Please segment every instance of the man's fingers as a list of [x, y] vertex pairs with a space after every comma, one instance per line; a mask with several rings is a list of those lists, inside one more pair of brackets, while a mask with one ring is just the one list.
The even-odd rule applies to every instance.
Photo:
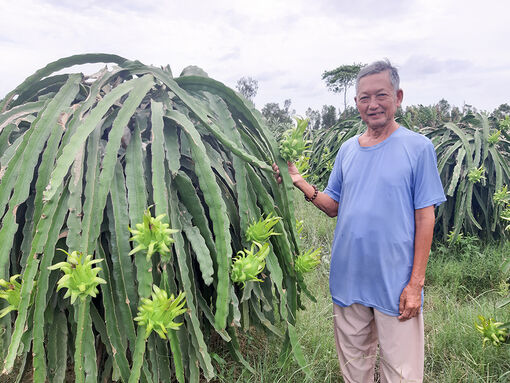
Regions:
[[411, 311], [412, 310], [407, 309], [405, 310], [404, 310], [402, 314], [398, 317], [399, 320], [404, 321], [409, 319], [412, 318]]
[[273, 168], [275, 178], [278, 184], [281, 184], [282, 180], [281, 176], [280, 175], [279, 167], [275, 164], [277, 163], [273, 163], [272, 166], [272, 170]]
[[419, 309], [414, 309], [406, 308], [406, 309], [402, 311], [400, 316], [398, 318], [399, 320], [404, 321], [412, 318], [417, 316], [419, 313]]
[[402, 315], [403, 311], [404, 313], [405, 305], [406, 296], [405, 298], [405, 292], [401, 295], [399, 303], [399, 311]]

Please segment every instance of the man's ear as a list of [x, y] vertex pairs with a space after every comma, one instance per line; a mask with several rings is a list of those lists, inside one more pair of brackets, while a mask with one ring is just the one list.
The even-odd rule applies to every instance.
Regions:
[[403, 98], [403, 91], [404, 90], [401, 89], [397, 90], [397, 106], [400, 106], [402, 102]]

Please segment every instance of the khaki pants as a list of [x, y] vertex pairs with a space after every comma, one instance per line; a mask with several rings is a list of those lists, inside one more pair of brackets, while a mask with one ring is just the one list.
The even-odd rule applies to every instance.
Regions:
[[374, 382], [374, 375], [376, 360], [377, 346], [379, 342], [380, 370], [381, 383], [423, 382], [424, 347], [423, 314], [406, 321], [400, 321], [395, 317], [384, 314], [375, 309], [356, 304], [344, 308], [334, 304], [334, 324], [337, 352], [343, 376], [346, 383], [363, 383]]

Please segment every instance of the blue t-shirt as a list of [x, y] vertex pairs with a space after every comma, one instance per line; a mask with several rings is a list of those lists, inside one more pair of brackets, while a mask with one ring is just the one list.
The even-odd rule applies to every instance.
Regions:
[[357, 303], [374, 308], [389, 315], [398, 316], [400, 295], [410, 279], [414, 258], [415, 210], [433, 205], [437, 206], [446, 200], [438, 172], [436, 156], [433, 145], [429, 139], [401, 126], [381, 143], [368, 147], [360, 147], [357, 135], [345, 142], [339, 150], [325, 193], [339, 203], [337, 221], [333, 242], [330, 270], [330, 291], [334, 302], [342, 307]]

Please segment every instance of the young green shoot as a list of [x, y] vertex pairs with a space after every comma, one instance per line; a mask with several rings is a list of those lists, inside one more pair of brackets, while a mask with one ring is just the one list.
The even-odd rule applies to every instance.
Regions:
[[262, 216], [257, 222], [252, 222], [247, 229], [245, 234], [247, 242], [255, 242], [261, 244], [267, 241], [271, 236], [276, 235], [280, 235], [280, 233], [274, 232], [274, 227], [281, 219], [281, 217], [275, 216], [273, 217], [271, 212], [264, 220]]
[[[232, 271], [231, 278], [234, 283], [242, 283], [243, 289], [247, 281], [256, 281], [261, 282], [263, 281], [257, 277], [265, 269], [265, 259], [269, 253], [270, 249], [267, 242], [261, 245], [257, 242], [253, 242], [250, 250], [246, 249], [239, 251], [237, 257], [235, 257], [232, 266]], [[258, 251], [254, 253], [255, 247], [258, 247]]]
[[105, 280], [97, 276], [101, 268], [91, 266], [102, 261], [102, 259], [92, 259], [92, 255], [88, 255], [84, 256], [83, 252], [74, 251], [70, 254], [61, 248], [60, 250], [67, 254], [67, 261], [58, 263], [49, 267], [49, 271], [59, 269], [64, 272], [64, 276], [57, 282], [57, 291], [63, 288], [67, 288], [64, 298], [70, 297], [72, 305], [79, 297], [76, 338], [75, 343], [75, 370], [76, 382], [81, 383], [85, 381], [83, 366], [83, 357], [82, 353], [83, 345], [83, 337], [85, 330], [85, 323], [91, 321], [86, 319], [90, 316], [89, 311], [90, 297], [96, 297], [98, 290], [97, 286], [100, 284], [106, 284]]
[[314, 250], [311, 249], [304, 253], [298, 256], [295, 261], [295, 270], [300, 273], [307, 273], [312, 271], [317, 268], [321, 261], [320, 252], [321, 248]]
[[10, 277], [9, 281], [3, 280], [5, 279], [0, 279], [0, 298], [7, 300], [8, 306], [1, 310], [0, 311], [0, 318], [4, 317], [10, 312], [18, 309], [20, 301], [21, 283], [16, 280], [20, 277], [20, 274], [17, 274]]
[[283, 133], [282, 140], [280, 143], [280, 152], [282, 156], [286, 161], [295, 162], [299, 160], [302, 156], [308, 152], [312, 142], [305, 139], [305, 132], [309, 122], [309, 119], [302, 119], [295, 117], [297, 124], [294, 128], [290, 129]]
[[495, 346], [499, 346], [509, 340], [510, 332], [508, 328], [501, 322], [495, 322], [493, 318], [486, 318], [479, 314], [478, 318], [481, 323], [475, 323], [476, 329], [482, 334], [483, 338], [483, 346], [485, 346], [487, 342], [491, 343]]
[[62, 249], [58, 249], [67, 254], [67, 261], [58, 263], [49, 267], [49, 271], [59, 269], [64, 272], [64, 276], [57, 282], [57, 291], [63, 288], [68, 288], [64, 298], [71, 297], [71, 305], [75, 302], [78, 297], [83, 301], [90, 296], [95, 298], [98, 292], [97, 286], [100, 284], [106, 284], [105, 280], [97, 276], [101, 268], [91, 266], [102, 261], [102, 259], [97, 259], [93, 260], [91, 255], [84, 256], [83, 252], [74, 251], [70, 254]]
[[[183, 323], [174, 322], [174, 319], [188, 310], [184, 307], [186, 302], [184, 291], [176, 297], [171, 293], [170, 298], [165, 290], [153, 285], [153, 291], [150, 298], [141, 298], [141, 304], [138, 309], [138, 315], [134, 319], [139, 325], [135, 347], [132, 367], [129, 382], [138, 382], [145, 352], [146, 346], [146, 340], [154, 330], [162, 339], [170, 339], [169, 330], [177, 330]], [[178, 381], [182, 380], [178, 374]]]
[[174, 330], [178, 329], [183, 324], [174, 322], [176, 317], [186, 312], [188, 308], [184, 308], [186, 301], [184, 292], [181, 292], [176, 298], [172, 293], [169, 297], [166, 291], [153, 284], [153, 292], [150, 294], [152, 299], [146, 298], [141, 299], [142, 304], [139, 306], [138, 315], [134, 319], [141, 326], [145, 326], [145, 338], [147, 338], [153, 330], [163, 339], [166, 339], [167, 335], [169, 329]]
[[171, 254], [170, 246], [174, 241], [171, 237], [171, 235], [179, 231], [170, 228], [169, 224], [162, 222], [162, 220], [166, 214], [162, 214], [154, 218], [151, 215], [149, 206], [145, 212], [143, 218], [143, 222], [135, 225], [136, 229], [129, 228], [129, 231], [134, 235], [129, 239], [135, 242], [136, 246], [130, 251], [129, 256], [143, 250], [146, 252], [147, 261], [149, 261], [154, 253], [159, 253], [162, 258], [169, 258]]
[[485, 175], [484, 177], [485, 170], [483, 166], [483, 165], [478, 168], [473, 168], [469, 170], [468, 175], [468, 180], [473, 183], [477, 183], [482, 181], [485, 180]]
[[501, 188], [494, 192], [493, 196], [493, 200], [495, 205], [504, 205], [510, 202], [510, 191], [508, 191], [508, 189], [507, 185], [505, 185], [501, 187]]

